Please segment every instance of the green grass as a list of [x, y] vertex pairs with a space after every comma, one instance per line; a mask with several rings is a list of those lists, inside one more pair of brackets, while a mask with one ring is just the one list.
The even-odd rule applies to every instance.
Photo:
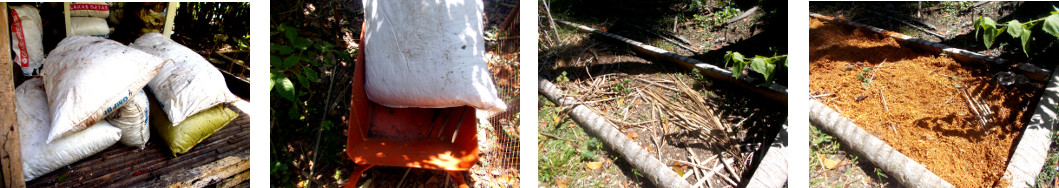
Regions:
[[[585, 167], [586, 162], [600, 161], [602, 152], [602, 143], [594, 137], [588, 135], [558, 107], [544, 97], [540, 96], [538, 106], [539, 110], [538, 121], [542, 123], [538, 131], [543, 134], [537, 139], [540, 149], [538, 164], [539, 181], [544, 185], [553, 185], [558, 181], [564, 181], [568, 183], [574, 183], [573, 181], [585, 179], [589, 175], [595, 174]], [[575, 186], [601, 186], [597, 180], [588, 182], [598, 182], [593, 185], [572, 185]], [[614, 166], [603, 170], [611, 172], [618, 171]], [[545, 134], [561, 138], [558, 139], [542, 135]]]
[[1056, 164], [1059, 160], [1059, 132], [1053, 132], [1052, 143], [1047, 155], [1048, 157], [1045, 164], [1037, 178], [1037, 187], [1048, 187], [1049, 185], [1053, 185], [1055, 179], [1059, 174], [1059, 168]]
[[[826, 169], [821, 162], [821, 159], [829, 156], [838, 155], [844, 156], [850, 162], [852, 166], [857, 166], [859, 156], [841, 150], [841, 146], [837, 138], [824, 132], [816, 127], [815, 125], [810, 124], [810, 173], [810, 187], [822, 187], [835, 186], [824, 177], [812, 176], [818, 172], [832, 170], [830, 169]], [[873, 178], [875, 182], [885, 181], [889, 176], [880, 169], [876, 167], [870, 172], [863, 172]], [[854, 169], [849, 169], [844, 172], [842, 172], [844, 176], [850, 176], [854, 171]]]

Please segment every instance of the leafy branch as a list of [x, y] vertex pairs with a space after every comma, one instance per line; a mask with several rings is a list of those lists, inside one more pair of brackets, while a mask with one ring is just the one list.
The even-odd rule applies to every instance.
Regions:
[[[347, 52], [340, 49], [336, 49], [334, 45], [324, 42], [314, 42], [310, 39], [298, 36], [297, 28], [286, 26], [285, 24], [281, 24], [276, 28], [278, 32], [272, 34], [283, 34], [286, 40], [286, 45], [271, 43], [270, 50], [270, 93], [274, 91], [281, 97], [295, 104], [295, 108], [289, 110], [288, 115], [293, 118], [295, 114], [300, 114], [297, 110], [305, 107], [305, 103], [312, 94], [309, 92], [295, 92], [300, 89], [305, 91], [309, 91], [312, 83], [321, 83], [320, 74], [316, 72], [316, 68], [324, 65], [331, 66], [338, 60], [343, 60], [347, 62], [352, 62], [352, 56]], [[296, 80], [297, 84], [291, 81]]]
[[1051, 12], [1049, 16], [1022, 23], [1017, 20], [1011, 20], [1002, 25], [998, 25], [995, 21], [990, 18], [979, 16], [974, 22], [975, 27], [976, 29], [975, 36], [978, 36], [978, 31], [983, 31], [983, 40], [986, 48], [990, 48], [995, 41], [997, 37], [1001, 35], [1005, 32], [1013, 38], [1021, 40], [1022, 48], [1024, 53], [1029, 57], [1030, 40], [1033, 28], [1037, 25], [1042, 22], [1041, 30], [1055, 37], [1059, 38], [1059, 8], [1053, 7], [1054, 11]]
[[783, 62], [782, 66], [787, 67], [787, 55], [781, 55], [769, 57], [759, 56], [759, 55], [749, 59], [749, 62], [741, 53], [728, 51], [725, 56], [725, 62], [735, 62], [731, 69], [734, 77], [740, 77], [744, 69], [748, 66], [753, 71], [762, 74], [765, 78], [765, 82], [772, 82], [775, 78], [775, 76], [779, 69], [776, 69], [778, 62], [782, 60]]

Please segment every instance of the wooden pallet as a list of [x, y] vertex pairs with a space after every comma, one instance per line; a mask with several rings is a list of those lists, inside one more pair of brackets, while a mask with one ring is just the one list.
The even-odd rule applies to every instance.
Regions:
[[[143, 150], [118, 144], [110, 147], [101, 152], [79, 161], [65, 168], [59, 169], [25, 183], [29, 187], [167, 187], [171, 185], [208, 184], [222, 183], [226, 185], [240, 184], [248, 180], [249, 164], [249, 115], [242, 110], [229, 104], [228, 107], [239, 112], [239, 116], [230, 123], [194, 147], [189, 152], [174, 158], [166, 145], [158, 136], [157, 132], [152, 129], [152, 138]], [[224, 174], [219, 181], [217, 174]], [[216, 171], [225, 171], [225, 173], [220, 173]]]

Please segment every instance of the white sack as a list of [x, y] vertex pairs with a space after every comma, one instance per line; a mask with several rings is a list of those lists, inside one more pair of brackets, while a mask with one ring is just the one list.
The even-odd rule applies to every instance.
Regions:
[[116, 110], [133, 95], [141, 90], [167, 61], [136, 49], [130, 48], [115, 41], [97, 37], [79, 35], [65, 38], [49, 54], [41, 73], [48, 98], [52, 119], [53, 126], [48, 138], [49, 143], [59, 137], [79, 131], [102, 119], [112, 112]]
[[41, 79], [34, 78], [26, 81], [16, 89], [15, 94], [17, 119], [19, 131], [24, 181], [29, 181], [54, 170], [58, 169], [95, 154], [116, 143], [119, 139], [121, 130], [104, 121], [98, 123], [84, 130], [56, 140], [49, 144], [46, 142], [50, 128], [50, 115], [48, 109], [48, 103]]
[[124, 145], [143, 149], [150, 137], [149, 122], [149, 109], [147, 95], [141, 90], [134, 95], [120, 108], [112, 115], [107, 118], [107, 121], [114, 126], [122, 130], [120, 142]]
[[481, 0], [445, 0], [422, 2], [365, 0], [365, 45], [366, 71], [365, 88], [368, 99], [387, 107], [406, 107], [439, 108], [467, 105], [486, 110], [496, 111], [505, 109], [506, 105], [497, 96], [497, 92], [489, 73], [484, 53], [484, 46], [482, 17], [483, 7]]
[[73, 17], [86, 17], [107, 18], [109, 15], [109, 5], [105, 2], [78, 2], [70, 4], [70, 15]]
[[155, 97], [160, 103], [164, 112], [169, 116], [172, 126], [176, 126], [189, 116], [193, 115], [201, 111], [222, 103], [233, 102], [238, 99], [228, 88], [221, 72], [196, 52], [158, 33], [149, 33], [140, 37], [130, 46], [164, 59], [169, 59], [173, 62], [164, 65], [158, 73], [148, 84], [148, 88], [154, 93]]
[[12, 48], [15, 52], [15, 61], [21, 68], [24, 76], [32, 76], [34, 69], [39, 69], [43, 61], [42, 36], [42, 24], [38, 9], [30, 5], [22, 5], [24, 6], [11, 7], [11, 44]]
[[70, 22], [73, 34], [76, 35], [106, 35], [110, 33], [110, 29], [106, 21], [107, 20], [103, 18], [89, 17], [71, 17], [71, 22]]

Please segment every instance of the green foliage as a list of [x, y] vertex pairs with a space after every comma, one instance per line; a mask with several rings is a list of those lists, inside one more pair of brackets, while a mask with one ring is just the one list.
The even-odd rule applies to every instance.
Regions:
[[940, 11], [949, 13], [953, 13], [964, 10], [974, 5], [975, 1], [940, 1], [942, 2], [938, 2], [941, 6]]
[[[297, 28], [287, 26], [284, 24], [280, 24], [277, 29], [279, 33], [282, 33], [286, 40], [286, 45], [271, 43], [270, 48], [271, 55], [270, 56], [270, 92], [276, 91], [282, 98], [294, 103], [300, 103], [299, 98], [306, 96], [309, 92], [304, 92], [300, 93], [295, 90], [309, 90], [312, 83], [318, 83], [322, 81], [316, 70], [317, 67], [333, 65], [335, 61], [340, 59], [348, 62], [352, 61], [352, 56], [347, 52], [337, 49], [331, 43], [316, 43], [309, 39], [298, 36]], [[292, 83], [292, 77], [298, 84]]]
[[[271, 154], [270, 169], [274, 181], [281, 185], [291, 185], [302, 180], [308, 179], [305, 164], [311, 163], [325, 166], [338, 163], [344, 153], [340, 151], [345, 147], [341, 144], [320, 144], [316, 147], [298, 147], [290, 148], [290, 145], [282, 145], [292, 141], [318, 136], [319, 143], [344, 143], [345, 138], [340, 134], [321, 134], [322, 132], [338, 130], [342, 123], [336, 123], [336, 117], [329, 117], [326, 105], [335, 103], [341, 97], [333, 96], [327, 97], [326, 78], [318, 70], [333, 70], [339, 61], [352, 62], [353, 57], [347, 52], [327, 42], [315, 41], [299, 35], [298, 28], [281, 24], [272, 27], [269, 59], [270, 85], [269, 90], [272, 101], [270, 108], [272, 141], [280, 145], [270, 145]], [[293, 138], [289, 135], [298, 135], [303, 137]], [[319, 155], [309, 161], [312, 155]]]
[[1038, 25], [1042, 25], [1039, 29], [1059, 39], [1059, 8], [1053, 7], [1056, 11], [1051, 12], [1049, 16], [1030, 21], [1024, 23], [1017, 20], [1012, 20], [1000, 25], [990, 18], [979, 16], [974, 22], [976, 30], [975, 35], [977, 37], [979, 31], [982, 31], [983, 42], [986, 48], [990, 48], [996, 41], [999, 36], [1006, 33], [1014, 39], [1020, 40], [1023, 51], [1028, 57], [1030, 49], [1031, 37], [1033, 32], [1033, 28]]
[[[770, 83], [775, 80], [775, 76], [778, 71], [777, 66], [787, 66], [787, 55], [781, 55], [769, 57], [759, 56], [755, 56], [748, 61], [743, 55], [737, 52], [732, 52], [730, 51], [726, 53], [725, 58], [726, 65], [729, 61], [735, 64], [731, 68], [734, 77], [739, 77], [742, 75], [743, 69], [749, 66], [752, 71], [762, 74], [765, 78], [765, 82]], [[782, 65], [777, 65], [780, 60], [784, 61]]]
[[690, 2], [692, 10], [699, 12], [699, 13], [694, 14], [692, 18], [696, 21], [698, 27], [705, 27], [717, 25], [726, 21], [731, 18], [736, 16], [743, 12], [736, 7], [733, 1], [722, 1], [716, 2], [722, 6], [719, 10], [708, 13], [705, 11], [710, 8], [706, 4], [706, 0], [693, 0]]
[[887, 173], [883, 172], [880, 168], [874, 168], [875, 173], [877, 178], [879, 179], [883, 179], [890, 178], [885, 174]]
[[868, 73], [872, 71], [870, 68], [866, 67], [862, 69], [862, 72], [857, 75], [858, 79], [859, 80], [861, 81], [863, 86], [865, 87], [869, 87], [868, 86], [872, 80], [867, 75], [866, 77], [867, 73]]
[[618, 93], [623, 93], [630, 92], [632, 88], [625, 87], [627, 86], [625, 85], [631, 82], [631, 80], [627, 78], [626, 78], [621, 82], [620, 82], [612, 87], [612, 91]]
[[567, 73], [566, 71], [562, 71], [560, 76], [556, 77], [556, 81], [561, 82], [568, 82], [571, 80], [567, 77]]
[[[1059, 178], [1059, 132], [1052, 130], [1051, 144], [1048, 150], [1047, 155], [1048, 156], [1045, 163], [1037, 177], [1036, 181], [1038, 185], [1049, 185], [1053, 184], [1056, 179]], [[1059, 105], [1053, 105], [1054, 108], [1059, 109]]]

